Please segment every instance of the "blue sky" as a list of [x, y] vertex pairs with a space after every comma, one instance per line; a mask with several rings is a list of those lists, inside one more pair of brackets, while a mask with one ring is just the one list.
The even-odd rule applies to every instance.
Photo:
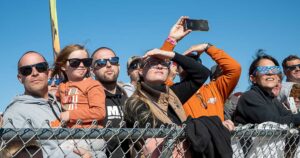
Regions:
[[[192, 32], [176, 46], [175, 50], [182, 53], [192, 45], [205, 42], [209, 42], [224, 50], [241, 63], [243, 71], [236, 91], [244, 91], [249, 87], [247, 72], [249, 66], [256, 51], [261, 48], [280, 61], [289, 54], [299, 54], [300, 38], [300, 1], [258, 0], [245, 1], [237, 0], [219, 1], [181, 0], [163, 1], [159, 0], [143, 1], [139, 0], [125, 1], [112, 0], [108, 1], [90, 0], [86, 1], [80, 0], [57, 0], [58, 21], [61, 47], [76, 43], [85, 45], [90, 52], [101, 46], [109, 47], [115, 50], [121, 60], [121, 72], [118, 79], [128, 83], [129, 79], [126, 74], [126, 60], [133, 55], [141, 55], [150, 48], [159, 48], [168, 34], [171, 27], [181, 15], [185, 15], [195, 19], [208, 19], [210, 28], [210, 32]], [[51, 64], [53, 60], [50, 23], [49, 0], [30, 1], [2, 0], [0, 4], [0, 26], [1, 52], [0, 65], [2, 69], [2, 74], [0, 78], [0, 111], [3, 111], [15, 95], [24, 93], [23, 87], [17, 79], [17, 61], [22, 54], [29, 50], [34, 50], [42, 53]], [[201, 61], [210, 68], [214, 63], [207, 55], [203, 55]]]

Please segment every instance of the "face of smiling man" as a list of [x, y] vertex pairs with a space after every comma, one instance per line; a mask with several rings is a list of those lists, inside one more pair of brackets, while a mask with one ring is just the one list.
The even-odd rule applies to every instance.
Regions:
[[[26, 95], [31, 95], [37, 97], [47, 98], [48, 96], [48, 67], [46, 69], [41, 69], [37, 68], [36, 64], [44, 63], [46, 62], [44, 58], [39, 54], [35, 52], [29, 52], [24, 55], [20, 60], [18, 66], [18, 76], [17, 74], [18, 79], [24, 86]], [[31, 73], [25, 75], [20, 72], [23, 66], [24, 69], [26, 66], [32, 67], [31, 68]], [[29, 68], [27, 67], [27, 72], [30, 72], [30, 70], [28, 71]], [[41, 71], [44, 70], [46, 70], [45, 71]]]

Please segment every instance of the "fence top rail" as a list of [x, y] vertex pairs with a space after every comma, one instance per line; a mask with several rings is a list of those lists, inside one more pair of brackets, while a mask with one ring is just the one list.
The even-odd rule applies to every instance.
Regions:
[[64, 139], [94, 139], [101, 138], [108, 139], [115, 136], [121, 139], [125, 139], [129, 136], [133, 139], [144, 138], [144, 139], [153, 137], [158, 138], [163, 138], [175, 136], [183, 137], [183, 129], [167, 128], [93, 128], [89, 129], [79, 128], [72, 128], [74, 129], [68, 128], [14, 128], [16, 129], [8, 128], [0, 128], [0, 138], [3, 140], [19, 139], [15, 137], [16, 135], [20, 138], [25, 139], [35, 139], [35, 137], [40, 140], [59, 139], [57, 140]]
[[[65, 139], [94, 139], [101, 138], [108, 139], [112, 137], [117, 137], [121, 139], [125, 139], [129, 136], [131, 139], [148, 138], [163, 138], [176, 136], [176, 137], [180, 138], [185, 136], [184, 128], [91, 128], [93, 129], [76, 128], [70, 129], [72, 128], [14, 128], [16, 129], [8, 128], [0, 128], [0, 138], [3, 140], [20, 139], [37, 139], [41, 140], [58, 139], [58, 140]], [[231, 136], [236, 138], [245, 137], [268, 137], [281, 136], [294, 135], [299, 133], [297, 129], [293, 129], [293, 131], [284, 129], [244, 129], [240, 130], [236, 130], [231, 132]]]

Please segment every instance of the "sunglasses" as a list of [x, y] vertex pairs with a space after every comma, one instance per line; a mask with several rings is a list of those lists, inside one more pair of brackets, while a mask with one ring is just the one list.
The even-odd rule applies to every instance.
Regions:
[[18, 69], [20, 74], [24, 76], [27, 76], [31, 74], [32, 73], [32, 69], [34, 66], [36, 70], [40, 73], [46, 72], [48, 69], [48, 63], [46, 62], [40, 62], [42, 63], [38, 63], [36, 64], [23, 66]]
[[290, 71], [292, 71], [296, 69], [298, 67], [299, 70], [300, 68], [300, 64], [296, 65], [286, 66], [286, 69]]
[[92, 63], [92, 58], [85, 58], [81, 59], [77, 58], [74, 58], [66, 60], [69, 61], [69, 65], [73, 68], [78, 68], [81, 62], [83, 63], [84, 67], [90, 67]]
[[151, 68], [158, 68], [158, 65], [161, 65], [163, 69], [164, 68], [169, 68], [170, 64], [170, 62], [163, 61], [157, 60], [154, 60], [146, 62], [144, 66], [149, 66]]
[[95, 61], [96, 66], [105, 66], [107, 63], [109, 61], [111, 65], [118, 65], [119, 61], [119, 57], [112, 57], [108, 59], [99, 59]]
[[134, 70], [138, 68], [139, 68], [139, 64], [140, 63], [136, 62], [131, 64], [130, 65], [128, 69]]
[[279, 66], [258, 66], [253, 73], [254, 76], [256, 73], [256, 72], [261, 75], [265, 75], [267, 74], [272, 75], [276, 75], [281, 74], [281, 70]]
[[56, 86], [57, 86], [63, 81], [57, 78], [51, 78], [49, 79], [48, 80], [48, 85], [52, 85], [53, 82]]

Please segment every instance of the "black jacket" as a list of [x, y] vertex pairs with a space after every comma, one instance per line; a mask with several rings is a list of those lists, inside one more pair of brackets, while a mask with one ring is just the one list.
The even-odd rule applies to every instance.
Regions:
[[118, 128], [120, 127], [119, 125], [120, 123], [123, 119], [123, 107], [125, 104], [126, 99], [128, 98], [127, 95], [123, 89], [119, 86], [117, 86], [116, 93], [117, 94], [112, 94], [109, 92], [105, 90], [106, 98], [105, 102], [106, 108], [106, 117], [104, 121], [105, 125], [107, 122], [107, 121], [111, 121], [110, 127], [114, 128]]
[[270, 121], [282, 124], [288, 124], [288, 125], [292, 123], [296, 125], [300, 125], [300, 113], [296, 114], [292, 114], [292, 112], [284, 108], [284, 105], [281, 104], [273, 94], [265, 91], [258, 86], [257, 85], [253, 85], [250, 90], [244, 93], [240, 98], [237, 105], [237, 108], [234, 114], [234, 119], [235, 123], [245, 124], [250, 123], [254, 124], [257, 123], [262, 123], [268, 121]]
[[[106, 126], [107, 121], [111, 121], [110, 128], [118, 128], [120, 127], [120, 123], [123, 119], [123, 107], [125, 103], [125, 101], [128, 97], [124, 90], [118, 85], [115, 94], [111, 94], [110, 92], [106, 91], [105, 90], [106, 98], [105, 102], [106, 106], [106, 117], [104, 122]], [[129, 149], [128, 141], [126, 140], [121, 140], [124, 141], [119, 147], [120, 142], [117, 138], [113, 138], [108, 141], [107, 142], [107, 149], [106, 151], [107, 157], [116, 158], [118, 158], [124, 156], [124, 152], [128, 151]], [[126, 157], [130, 157], [130, 156], [127, 152]]]
[[219, 117], [215, 116], [203, 116], [198, 118], [194, 118], [188, 117], [187, 121], [185, 122], [186, 126], [185, 131], [187, 138], [191, 143], [193, 157], [197, 157], [202, 158], [200, 157], [211, 158], [231, 158], [233, 154], [233, 149], [232, 151], [231, 144], [230, 133], [223, 125]]
[[[187, 74], [187, 75], [186, 79], [182, 81], [171, 86], [170, 88], [176, 95], [180, 101], [181, 103], [185, 103], [200, 87], [204, 84], [208, 77], [210, 72], [207, 68], [198, 62], [197, 62], [193, 59], [189, 57], [187, 57], [177, 53], [175, 53], [175, 57], [171, 60], [175, 62], [183, 68]], [[135, 121], [137, 121], [141, 120], [141, 112], [149, 110], [147, 106], [145, 105], [137, 111], [131, 111], [129, 116], [129, 114], [128, 113], [125, 117], [127, 123], [127, 127], [131, 127]], [[167, 113], [170, 119], [176, 124], [180, 124], [182, 123], [175, 113], [172, 109], [173, 108], [168, 107], [168, 109]], [[158, 86], [154, 87], [155, 86], [147, 85], [154, 89], [161, 92], [165, 92], [166, 89], [165, 85]], [[152, 115], [149, 115], [147, 120], [150, 120], [147, 122], [152, 123], [153, 117], [152, 119]], [[145, 123], [141, 123], [139, 127], [145, 127]], [[159, 127], [162, 123], [161, 122], [155, 127]]]

